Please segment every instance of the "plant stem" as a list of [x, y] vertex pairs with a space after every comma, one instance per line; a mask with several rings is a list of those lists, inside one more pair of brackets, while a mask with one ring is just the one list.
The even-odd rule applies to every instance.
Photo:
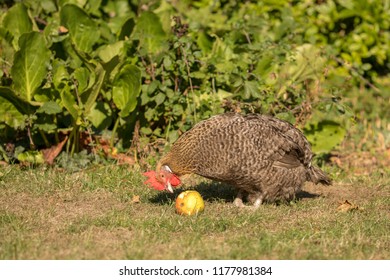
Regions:
[[43, 131], [40, 129], [38, 129], [39, 132], [41, 136], [44, 141], [46, 147], [48, 148], [50, 147], [50, 143], [47, 138]]
[[72, 132], [69, 138], [69, 142], [72, 142], [70, 141], [72, 138], [73, 142], [71, 144], [71, 149], [70, 153], [72, 157], [76, 151], [77, 153], [79, 150], [79, 125], [74, 124]]
[[53, 122], [55, 123], [56, 127], [54, 133], [56, 144], [59, 144], [60, 142], [58, 131], [58, 126], [57, 117], [55, 114], [53, 117]]
[[116, 120], [113, 128], [111, 137], [110, 142], [110, 148], [113, 148], [114, 144], [115, 137], [117, 129], [119, 125], [120, 117], [118, 116]]

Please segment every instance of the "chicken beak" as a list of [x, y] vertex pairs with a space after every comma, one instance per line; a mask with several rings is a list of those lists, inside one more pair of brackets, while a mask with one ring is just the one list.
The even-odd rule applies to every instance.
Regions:
[[167, 182], [166, 188], [168, 192], [169, 191], [171, 193], [175, 192], [174, 191], [170, 182]]

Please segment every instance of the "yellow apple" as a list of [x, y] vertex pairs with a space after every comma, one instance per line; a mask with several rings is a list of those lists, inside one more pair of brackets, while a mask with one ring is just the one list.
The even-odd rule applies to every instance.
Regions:
[[204, 209], [204, 202], [202, 197], [197, 191], [189, 190], [190, 191], [185, 191], [179, 194], [179, 195], [176, 200], [176, 212], [181, 215], [192, 215], [197, 214], [203, 211]]

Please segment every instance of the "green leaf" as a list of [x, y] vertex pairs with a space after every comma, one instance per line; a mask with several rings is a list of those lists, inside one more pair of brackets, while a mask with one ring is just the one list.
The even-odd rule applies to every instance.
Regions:
[[199, 32], [197, 40], [197, 42], [200, 48], [205, 55], [209, 53], [211, 50], [213, 45], [212, 42], [208, 36], [207, 33], [203, 32]]
[[179, 137], [178, 131], [174, 130], [173, 130], [169, 132], [168, 135], [168, 139], [169, 143], [174, 143]]
[[0, 123], [4, 123], [13, 128], [16, 129], [20, 128], [24, 125], [25, 119], [24, 115], [18, 110], [16, 108], [13, 104], [6, 99], [2, 97], [0, 97]]
[[110, 45], [106, 45], [102, 48], [99, 50], [98, 54], [100, 59], [105, 63], [107, 63], [116, 56], [119, 56], [122, 52], [124, 45], [124, 41], [119, 41], [115, 43]]
[[11, 69], [11, 74], [13, 78], [13, 87], [20, 97], [29, 102], [33, 101], [33, 96], [36, 89], [42, 84], [43, 80], [46, 76], [48, 67], [50, 60], [51, 53], [47, 47], [43, 36], [37, 32], [29, 32], [31, 33], [26, 33], [21, 36], [19, 42], [20, 50], [15, 54], [14, 63]]
[[62, 103], [63, 105], [67, 110], [75, 121], [77, 122], [79, 118], [79, 111], [80, 109], [76, 102], [75, 98], [74, 97], [70, 92], [70, 91], [69, 87], [67, 87], [63, 89], [60, 94]]
[[87, 90], [81, 97], [81, 102], [83, 103], [84, 111], [84, 115], [88, 115], [90, 111], [94, 105], [97, 98], [102, 88], [106, 72], [103, 67], [100, 63], [94, 62], [90, 63], [86, 62], [88, 67], [89, 67], [90, 71], [94, 71], [94, 72], [96, 76], [95, 81], [90, 89]]
[[246, 81], [245, 80], [244, 85], [245, 95], [244, 93], [245, 98], [260, 98], [260, 93], [258, 84], [254, 81]]
[[17, 43], [20, 36], [25, 33], [33, 31], [33, 25], [31, 20], [28, 14], [27, 8], [21, 3], [17, 3], [9, 9], [3, 20], [3, 25], [8, 32], [13, 35], [13, 45], [16, 50], [17, 48]]
[[128, 18], [123, 24], [121, 28], [119, 36], [118, 36], [120, 40], [124, 40], [126, 37], [130, 37], [131, 34], [135, 26], [135, 23], [134, 18]]
[[217, 63], [220, 62], [221, 66], [223, 63], [221, 62], [225, 61], [225, 62], [233, 60], [238, 58], [238, 55], [234, 53], [234, 50], [225, 42], [220, 38], [215, 35], [214, 34], [215, 41], [214, 41], [212, 46], [212, 50], [210, 54]]
[[289, 74], [293, 75], [293, 80], [303, 81], [310, 78], [314, 79], [318, 77], [323, 74], [323, 68], [326, 61], [326, 58], [321, 55], [321, 51], [313, 45], [308, 44], [304, 44], [304, 45], [297, 47], [295, 60], [296, 64], [296, 68], [290, 64]]
[[39, 87], [36, 91], [34, 95], [34, 99], [37, 101], [33, 103], [41, 106], [46, 102], [55, 100], [59, 99], [59, 93], [54, 87], [46, 88]]
[[42, 153], [38, 151], [28, 151], [20, 153], [19, 153], [17, 157], [19, 161], [23, 162], [27, 162], [35, 164], [42, 164], [44, 163], [44, 159]]
[[76, 5], [68, 4], [61, 8], [60, 15], [62, 24], [69, 29], [69, 33], [72, 41], [78, 50], [87, 53], [91, 52], [94, 45], [100, 38], [100, 32], [95, 23], [87, 14], [87, 13]]
[[173, 107], [172, 113], [177, 116], [179, 116], [183, 115], [183, 113], [184, 111], [182, 106], [178, 104], [175, 104]]
[[[309, 79], [318, 79], [322, 76], [324, 67], [326, 60], [322, 55], [319, 49], [313, 45], [309, 44], [303, 44], [305, 45], [298, 46], [292, 54], [288, 58], [287, 62], [282, 68], [280, 73], [280, 77], [283, 77], [280, 81], [281, 86], [279, 90], [277, 95], [280, 97], [285, 91], [289, 86], [295, 82], [302, 82]], [[286, 81], [284, 77], [289, 77], [290, 78]]]
[[156, 54], [162, 51], [167, 45], [166, 35], [163, 29], [160, 21], [157, 15], [151, 12], [143, 12], [139, 18], [136, 24], [134, 36], [134, 39], [138, 39], [140, 42], [140, 46], [145, 49], [148, 54]]
[[304, 133], [311, 144], [312, 145], [312, 149], [314, 153], [328, 153], [339, 144], [341, 143], [344, 138], [346, 132], [344, 128], [338, 123], [331, 120], [323, 120], [317, 123], [308, 123], [304, 129]]
[[98, 130], [102, 130], [110, 126], [112, 122], [112, 111], [109, 105], [109, 103], [102, 102], [98, 101], [100, 102], [96, 102], [89, 113], [87, 117], [89, 121], [91, 121], [92, 125], [98, 129]]
[[262, 55], [261, 60], [260, 58], [257, 62], [257, 65], [255, 70], [256, 74], [262, 77], [266, 77], [266, 76], [272, 69], [272, 63], [274, 58], [272, 54], [268, 53]]
[[28, 115], [33, 113], [35, 110], [35, 106], [22, 99], [18, 96], [9, 88], [0, 86], [0, 97], [2, 97], [10, 102], [20, 113]]
[[150, 108], [148, 108], [145, 113], [144, 115], [146, 119], [146, 120], [150, 121], [155, 117], [156, 113], [154, 109]]
[[41, 6], [44, 11], [45, 9], [46, 14], [53, 13], [54, 13], [58, 10], [57, 9], [55, 1], [49, 0], [40, 0], [40, 6]]
[[140, 130], [141, 133], [147, 135], [148, 135], [152, 134], [153, 130], [152, 132], [151, 128], [147, 127], [142, 127]]
[[62, 110], [60, 106], [54, 101], [47, 101], [49, 102], [45, 102], [37, 111], [39, 113], [44, 113], [50, 115], [52, 115], [57, 114], [62, 112]]
[[115, 78], [114, 82], [113, 91], [113, 100], [115, 104], [121, 111], [119, 114], [122, 118], [128, 116], [136, 107], [137, 103], [137, 99], [140, 93], [141, 85], [141, 72], [136, 66], [132, 65], [125, 65], [120, 71]]
[[158, 106], [164, 102], [165, 98], [165, 94], [164, 94], [160, 92], [161, 93], [158, 93], [155, 97], [156, 106]]
[[54, 85], [55, 88], [59, 91], [63, 88], [70, 79], [69, 73], [68, 72], [66, 68], [66, 66], [63, 62], [56, 60], [54, 60], [53, 63], [53, 68], [52, 73], [53, 73], [52, 77], [52, 81]]
[[285, 111], [287, 112], [281, 112], [276, 114], [275, 117], [279, 118], [279, 119], [287, 121], [291, 123], [291, 124], [295, 124], [296, 120], [294, 116], [290, 111]]
[[102, 0], [89, 0], [83, 5], [88, 11], [88, 12], [97, 16], [101, 16], [100, 11], [102, 4]]
[[224, 90], [220, 89], [219, 88], [217, 92], [217, 96], [219, 100], [219, 101], [223, 101], [224, 100], [232, 97], [234, 95], [230, 92], [228, 92]]
[[42, 131], [49, 132], [49, 133], [55, 131], [57, 129], [57, 125], [53, 123], [35, 123], [34, 127], [37, 128]]
[[80, 67], [75, 70], [73, 74], [74, 78], [77, 82], [78, 88], [78, 93], [81, 94], [88, 88], [89, 80], [90, 75], [91, 77], [91, 73], [86, 68], [82, 67]]

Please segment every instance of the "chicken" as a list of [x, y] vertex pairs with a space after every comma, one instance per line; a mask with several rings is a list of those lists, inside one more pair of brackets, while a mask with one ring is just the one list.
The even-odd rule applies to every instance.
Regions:
[[180, 185], [180, 176], [187, 174], [197, 174], [206, 178], [226, 183], [235, 187], [239, 191], [233, 204], [243, 208], [245, 199], [256, 208], [264, 202], [291, 201], [306, 181], [328, 185], [332, 183], [330, 178], [320, 169], [311, 164], [313, 154], [309, 143], [302, 132], [289, 123], [270, 116], [255, 114], [243, 115], [236, 113], [225, 113], [200, 122], [180, 137], [173, 145], [170, 151], [160, 159], [157, 165], [156, 171], [150, 171], [144, 174], [149, 178], [145, 183], [158, 190], [166, 190], [173, 193], [173, 188]]

